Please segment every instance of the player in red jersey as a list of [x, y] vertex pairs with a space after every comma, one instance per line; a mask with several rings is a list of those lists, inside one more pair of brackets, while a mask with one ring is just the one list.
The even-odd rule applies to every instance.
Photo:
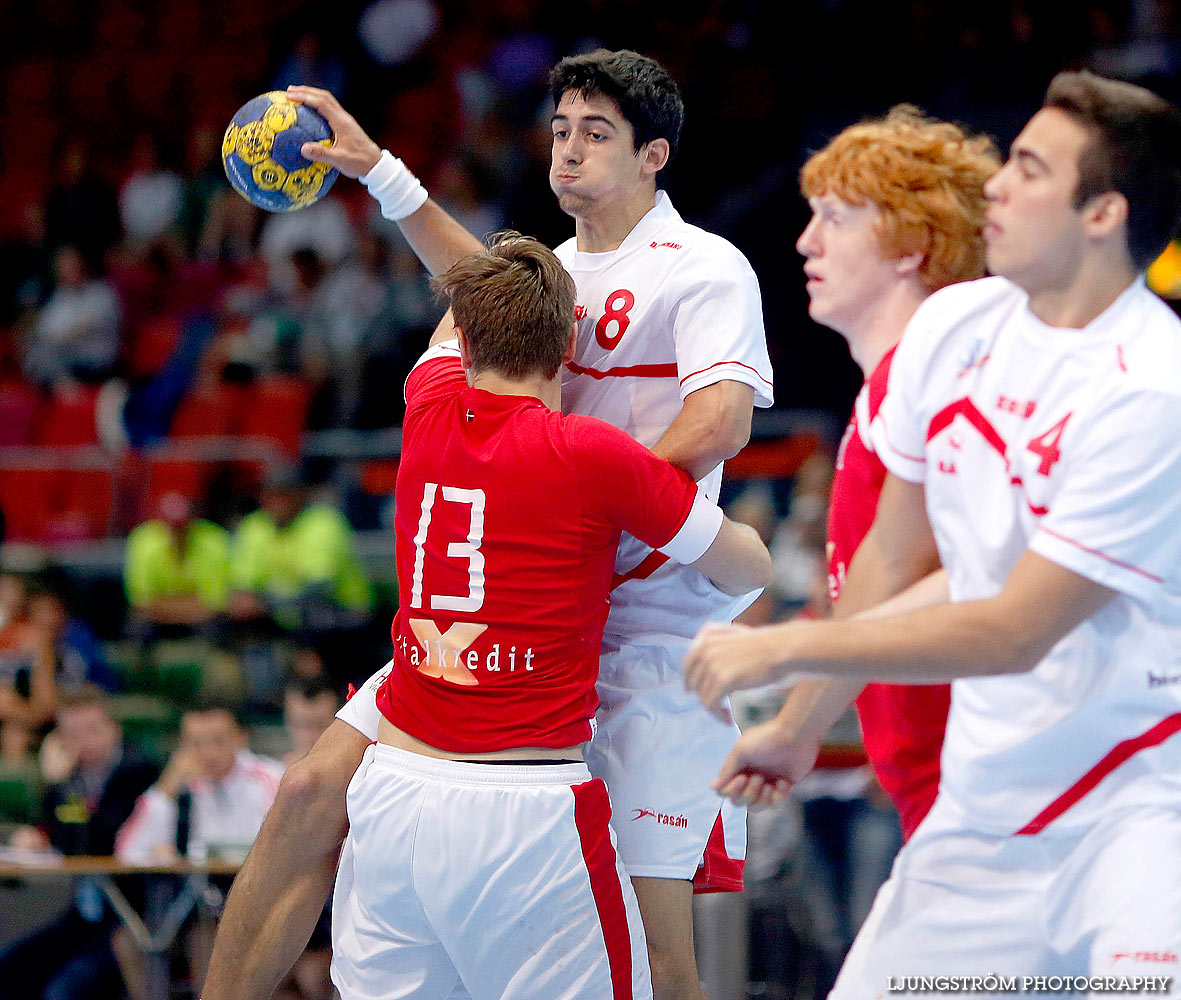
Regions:
[[[574, 56], [555, 67], [551, 188], [575, 222], [576, 235], [556, 252], [575, 278], [579, 294], [579, 351], [569, 364], [562, 398], [567, 411], [605, 418], [695, 477], [716, 498], [723, 460], [736, 454], [749, 437], [752, 408], [771, 404], [771, 380], [756, 276], [735, 246], [682, 220], [657, 183], [677, 144], [682, 115], [679, 90], [663, 67], [631, 51]], [[634, 817], [620, 833], [619, 849], [640, 898], [657, 996], [674, 1000], [702, 997], [694, 950], [692, 895], [695, 889], [740, 890], [745, 845], [745, 812], [714, 796], [707, 783], [739, 733], [709, 716], [683, 689], [680, 662], [702, 621], [732, 619], [742, 601], [720, 593], [705, 580], [627, 537], [621, 546], [600, 675], [599, 733], [588, 752], [588, 764], [611, 787], [618, 814]], [[433, 274], [480, 244], [438, 206], [401, 162], [375, 144], [329, 93], [311, 88], [290, 88], [288, 94], [326, 114], [336, 135], [332, 149], [304, 150], [361, 180]], [[339, 846], [339, 823], [310, 824], [298, 804], [304, 793], [323, 810], [342, 793], [364, 744], [343, 725], [332, 727], [278, 797], [277, 820], [261, 836], [276, 838], [275, 855], [297, 859], [324, 877]], [[243, 955], [270, 969], [288, 949], [266, 946], [265, 915], [242, 911], [231, 897], [225, 918], [238, 932], [224, 935], [213, 968], [241, 968]], [[378, 722], [371, 678], [347, 707], [347, 722], [372, 739]], [[295, 898], [308, 884], [273, 884], [250, 895], [279, 901], [302, 914], [315, 908], [308, 898]], [[240, 880], [245, 884], [265, 874], [249, 865]], [[676, 817], [677, 823], [648, 822], [653, 813]]]
[[[811, 317], [841, 333], [866, 377], [838, 451], [828, 522], [827, 552], [830, 594], [840, 617], [839, 598], [847, 567], [873, 522], [886, 470], [873, 447], [869, 427], [885, 396], [891, 359], [909, 318], [932, 291], [952, 283], [983, 276], [984, 183], [1000, 164], [989, 139], [968, 137], [955, 125], [923, 118], [916, 109], [900, 105], [883, 119], [865, 121], [848, 127], [804, 164], [800, 186], [814, 213], [796, 246], [804, 258]], [[939, 778], [939, 758], [949, 705], [949, 685], [858, 684], [831, 679], [805, 681], [795, 686], [777, 718], [747, 731], [734, 747], [714, 787], [742, 802], [767, 801], [782, 794], [815, 764], [821, 740], [855, 698], [866, 752], [877, 776], [899, 811], [905, 836], [909, 836], [935, 800]], [[941, 594], [938, 581], [931, 581], [932, 593]]]
[[484, 253], [463, 259], [436, 281], [451, 301], [456, 341], [442, 329], [408, 379], [396, 522], [400, 608], [393, 625], [394, 658], [377, 700], [383, 716], [377, 740], [348, 789], [350, 825], [334, 898], [333, 982], [346, 1000], [449, 996], [462, 989], [473, 998], [651, 997], [650, 972], [634, 891], [615, 855], [606, 787], [586, 771], [581, 746], [591, 735], [599, 650], [619, 535], [626, 529], [677, 560], [692, 563], [724, 589], [737, 592], [766, 583], [771, 561], [753, 531], [727, 520], [687, 476], [603, 421], [560, 415], [560, 368], [574, 319], [574, 284], [554, 255], [533, 240], [512, 235]]

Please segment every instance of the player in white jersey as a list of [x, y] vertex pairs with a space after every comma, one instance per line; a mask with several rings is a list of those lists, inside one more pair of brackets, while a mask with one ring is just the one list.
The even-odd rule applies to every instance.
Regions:
[[[679, 92], [666, 71], [650, 59], [625, 51], [563, 59], [550, 79], [556, 106], [550, 183], [563, 209], [576, 220], [576, 236], [557, 251], [578, 284], [579, 346], [563, 385], [566, 412], [589, 413], [615, 424], [701, 481], [709, 498], [716, 500], [723, 462], [746, 444], [753, 405], [770, 406], [772, 387], [756, 277], [740, 252], [725, 240], [683, 222], [655, 181], [678, 143], [682, 114]], [[714, 797], [706, 780], [720, 765], [738, 730], [711, 718], [683, 688], [680, 664], [691, 638], [705, 620], [730, 620], [743, 604], [719, 592], [699, 574], [663, 565], [658, 555], [629, 540], [622, 545], [600, 673], [598, 733], [587, 751], [588, 765], [610, 788], [621, 857], [634, 882], [645, 924], [656, 997], [702, 997], [693, 951], [691, 906], [694, 878], [705, 889], [740, 889], [746, 830], [743, 811]], [[379, 149], [326, 91], [296, 87], [288, 95], [325, 113], [336, 136], [334, 148], [303, 151], [361, 179], [433, 273], [482, 246], [432, 201], [400, 161]], [[231, 898], [226, 915], [238, 931], [223, 935], [211, 977], [240, 963], [247, 941], [258, 941], [266, 929]], [[327, 764], [352, 770], [361, 757], [354, 736], [333, 728], [314, 766], [316, 777], [331, 785]], [[269, 848], [271, 856], [310, 856], [308, 843], [336, 835], [332, 823], [305, 829], [293, 818], [293, 835], [263, 830], [289, 846]], [[362, 733], [373, 733], [378, 718], [369, 696], [351, 701], [343, 716]], [[260, 880], [243, 898], [272, 897]], [[243, 884], [265, 875], [250, 867]], [[308, 894], [293, 906], [310, 913]], [[277, 960], [272, 948], [259, 968]], [[322, 874], [328, 866], [320, 857], [313, 864]]]
[[907, 614], [857, 622], [788, 624], [740, 633], [722, 627], [703, 630], [686, 665], [687, 682], [712, 706], [726, 692], [796, 672], [913, 682], [954, 679], [939, 798], [896, 862], [833, 990], [840, 999], [923, 992], [925, 977], [1012, 976], [1017, 988], [1090, 988], [1146, 988], [1177, 994], [1181, 962], [1181, 428], [1181, 323], [1144, 285], [1142, 272], [1167, 243], [1181, 216], [1181, 114], [1147, 90], [1081, 73], [1063, 73], [1052, 82], [1042, 108], [1016, 139], [1007, 165], [986, 184], [989, 278], [939, 291], [918, 308], [895, 357], [887, 397], [872, 428], [877, 450], [890, 471], [874, 526], [849, 570], [846, 589], [864, 608], [905, 589], [936, 550], [949, 574], [950, 603]]

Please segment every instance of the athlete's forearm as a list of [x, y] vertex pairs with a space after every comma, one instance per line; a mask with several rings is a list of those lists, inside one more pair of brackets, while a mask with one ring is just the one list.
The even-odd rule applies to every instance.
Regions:
[[722, 462], [736, 455], [749, 440], [753, 407], [753, 390], [744, 384], [731, 381], [722, 381], [695, 391], [685, 398], [681, 410], [666, 432], [652, 447], [653, 452], [698, 480], [707, 475]]
[[832, 727], [855, 700], [864, 687], [864, 681], [840, 678], [807, 678], [792, 687], [774, 721], [786, 741], [792, 743], [821, 743]]
[[773, 567], [770, 555], [754, 528], [725, 518], [717, 537], [704, 555], [692, 565], [706, 576], [724, 593], [738, 595], [769, 585], [772, 577]]
[[432, 275], [441, 273], [461, 258], [484, 249], [479, 239], [469, 232], [433, 200], [428, 199], [417, 211], [399, 220], [398, 225], [411, 247], [427, 269]]
[[[855, 701], [865, 686], [862, 680], [843, 677], [828, 677], [804, 680], [792, 688], [774, 722], [790, 742], [822, 741], [834, 724]], [[895, 597], [855, 616], [860, 620], [870, 620], [946, 602], [948, 598], [946, 571], [939, 569]], [[839, 618], [849, 614], [849, 606], [839, 600], [833, 618]]]
[[347, 724], [336, 720], [307, 755], [288, 769], [257, 839], [230, 892], [220, 925], [203, 993], [204, 1000], [267, 1000], [304, 950], [332, 887], [340, 845], [346, 829], [345, 791], [369, 740]]

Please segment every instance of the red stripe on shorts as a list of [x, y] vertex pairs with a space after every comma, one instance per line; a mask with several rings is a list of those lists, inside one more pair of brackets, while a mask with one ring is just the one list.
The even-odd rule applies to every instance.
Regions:
[[1141, 735], [1121, 742], [1065, 792], [1056, 799], [1024, 827], [1017, 831], [1015, 835], [1033, 835], [1039, 833], [1050, 823], [1079, 801], [1092, 790], [1110, 773], [1140, 751], [1160, 744], [1181, 730], [1181, 712], [1167, 717]]
[[693, 885], [693, 894], [701, 894], [725, 892], [741, 892], [744, 888], [744, 859], [736, 859], [729, 856], [725, 843], [725, 833], [721, 810], [719, 810], [705, 848], [702, 860], [694, 876]]
[[610, 837], [610, 806], [606, 786], [599, 778], [573, 786], [575, 821], [605, 942], [612, 983], [612, 1000], [632, 1000], [632, 968], [630, 931], [616, 861], [616, 853]]

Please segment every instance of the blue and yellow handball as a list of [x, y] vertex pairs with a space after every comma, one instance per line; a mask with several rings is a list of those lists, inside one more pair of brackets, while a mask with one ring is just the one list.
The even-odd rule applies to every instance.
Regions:
[[249, 100], [233, 117], [223, 137], [222, 158], [226, 174], [232, 187], [253, 204], [272, 212], [285, 212], [307, 207], [326, 195], [338, 175], [338, 170], [326, 163], [307, 160], [300, 152], [304, 142], [318, 142], [331, 147], [333, 134], [326, 120], [313, 109], [291, 101], [284, 91], [272, 91]]

